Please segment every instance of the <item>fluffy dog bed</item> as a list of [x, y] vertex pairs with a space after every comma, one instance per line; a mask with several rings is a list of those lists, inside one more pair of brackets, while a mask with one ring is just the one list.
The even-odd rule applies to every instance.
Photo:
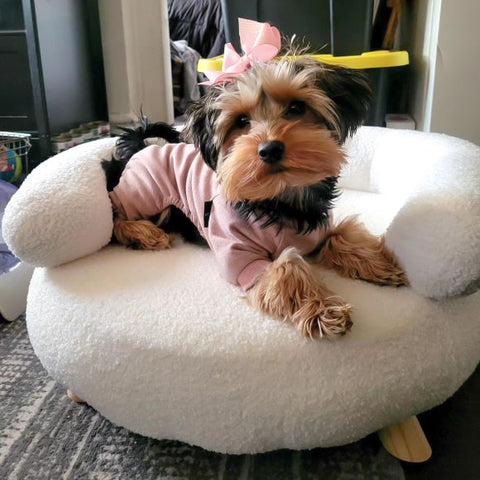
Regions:
[[130, 251], [120, 247], [107, 247], [112, 229], [111, 210], [99, 161], [110, 155], [114, 140], [103, 140], [71, 149], [42, 164], [28, 178], [5, 210], [4, 236], [15, 255], [37, 266], [30, 287], [27, 309], [28, 330], [35, 351], [50, 374], [115, 423], [150, 437], [177, 439], [212, 450], [232, 453], [261, 452], [279, 448], [297, 449], [344, 444], [360, 438], [373, 431], [440, 404], [455, 392], [473, 371], [480, 358], [480, 293], [471, 294], [480, 278], [480, 148], [448, 136], [363, 127], [347, 146], [351, 161], [342, 178], [343, 193], [334, 212], [337, 219], [356, 212], [374, 233], [386, 231], [388, 244], [396, 251], [410, 278], [412, 288], [391, 289], [343, 279], [330, 272], [317, 270], [331, 288], [354, 305], [353, 330], [339, 341], [306, 341], [290, 326], [262, 316], [248, 306], [239, 291], [220, 278], [210, 250], [178, 242], [173, 250], [161, 252]]

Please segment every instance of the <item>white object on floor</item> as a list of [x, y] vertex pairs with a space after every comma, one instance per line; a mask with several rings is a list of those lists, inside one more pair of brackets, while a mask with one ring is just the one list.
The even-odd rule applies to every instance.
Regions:
[[27, 294], [31, 277], [35, 268], [23, 262], [18, 262], [13, 268], [6, 272], [0, 274], [0, 313], [7, 321], [13, 321], [25, 312], [26, 306]]
[[[9, 321], [13, 321], [25, 312], [27, 295], [29, 283], [33, 272], [33, 267], [19, 261], [10, 251], [4, 242], [1, 230], [0, 231], [0, 316]], [[0, 180], [0, 228], [3, 223], [4, 210], [12, 195], [18, 190], [16, 186]]]

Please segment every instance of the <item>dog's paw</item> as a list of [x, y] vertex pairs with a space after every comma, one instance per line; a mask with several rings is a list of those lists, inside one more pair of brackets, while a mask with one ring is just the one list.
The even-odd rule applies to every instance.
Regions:
[[395, 258], [389, 255], [384, 256], [380, 254], [375, 258], [373, 259], [368, 264], [364, 264], [359, 271], [352, 272], [351, 277], [354, 278], [358, 278], [377, 285], [384, 286], [390, 286], [395, 287], [408, 286], [409, 284], [405, 271], [401, 268]]
[[323, 298], [319, 295], [308, 299], [301, 306], [294, 314], [292, 318], [293, 323], [297, 325], [303, 336], [312, 339], [317, 339], [325, 337], [330, 338], [336, 338], [345, 334], [352, 327], [353, 323], [350, 316], [352, 307], [337, 297], [331, 297]]
[[169, 249], [171, 246], [171, 237], [163, 230], [147, 220], [130, 221], [124, 220], [115, 222], [114, 227], [114, 233], [117, 240], [128, 248], [142, 250], [160, 250]]
[[362, 278], [372, 283], [383, 286], [390, 286], [394, 287], [407, 286], [409, 285], [408, 279], [405, 272], [399, 263], [395, 255], [385, 246], [383, 237], [381, 237], [381, 248], [376, 255], [372, 255], [362, 267]]
[[382, 275], [378, 276], [378, 281], [373, 283], [380, 285], [396, 287], [407, 286], [409, 285], [409, 282], [405, 272], [400, 266], [394, 265], [392, 269], [386, 275]]

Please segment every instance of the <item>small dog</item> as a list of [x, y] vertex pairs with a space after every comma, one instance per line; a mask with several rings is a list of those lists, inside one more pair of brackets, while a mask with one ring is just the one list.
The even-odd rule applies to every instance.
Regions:
[[[119, 138], [117, 152], [121, 159], [104, 164], [115, 213], [114, 237], [128, 247], [154, 250], [170, 248], [170, 231], [186, 232], [192, 239], [203, 237], [215, 253], [223, 276], [243, 289], [251, 303], [262, 312], [291, 323], [307, 338], [335, 337], [346, 333], [351, 327], [351, 306], [332, 292], [313, 273], [311, 263], [333, 269], [344, 277], [365, 280], [376, 284], [398, 286], [407, 284], [406, 276], [392, 252], [387, 249], [383, 237], [373, 236], [353, 217], [331, 226], [330, 210], [337, 195], [336, 181], [346, 160], [341, 146], [365, 119], [372, 94], [364, 75], [354, 70], [323, 64], [306, 57], [298, 60], [282, 59], [255, 65], [229, 83], [213, 86], [207, 95], [191, 106], [185, 130], [179, 139], [174, 130], [164, 124], [146, 125]], [[171, 142], [187, 142], [145, 147], [144, 139], [153, 136], [167, 137]]]

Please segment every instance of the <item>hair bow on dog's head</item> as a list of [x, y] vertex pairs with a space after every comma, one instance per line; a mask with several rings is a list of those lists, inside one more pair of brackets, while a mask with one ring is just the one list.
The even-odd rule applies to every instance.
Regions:
[[279, 53], [281, 46], [281, 38], [279, 30], [267, 23], [262, 23], [246, 19], [239, 18], [239, 35], [244, 55], [240, 56], [235, 50], [231, 43], [226, 44], [224, 52], [223, 67], [221, 72], [215, 71], [208, 71], [204, 72], [210, 81], [203, 82], [202, 85], [213, 85], [233, 81], [236, 76], [244, 72], [250, 67], [252, 63], [261, 62], [267, 62], [273, 59]]

